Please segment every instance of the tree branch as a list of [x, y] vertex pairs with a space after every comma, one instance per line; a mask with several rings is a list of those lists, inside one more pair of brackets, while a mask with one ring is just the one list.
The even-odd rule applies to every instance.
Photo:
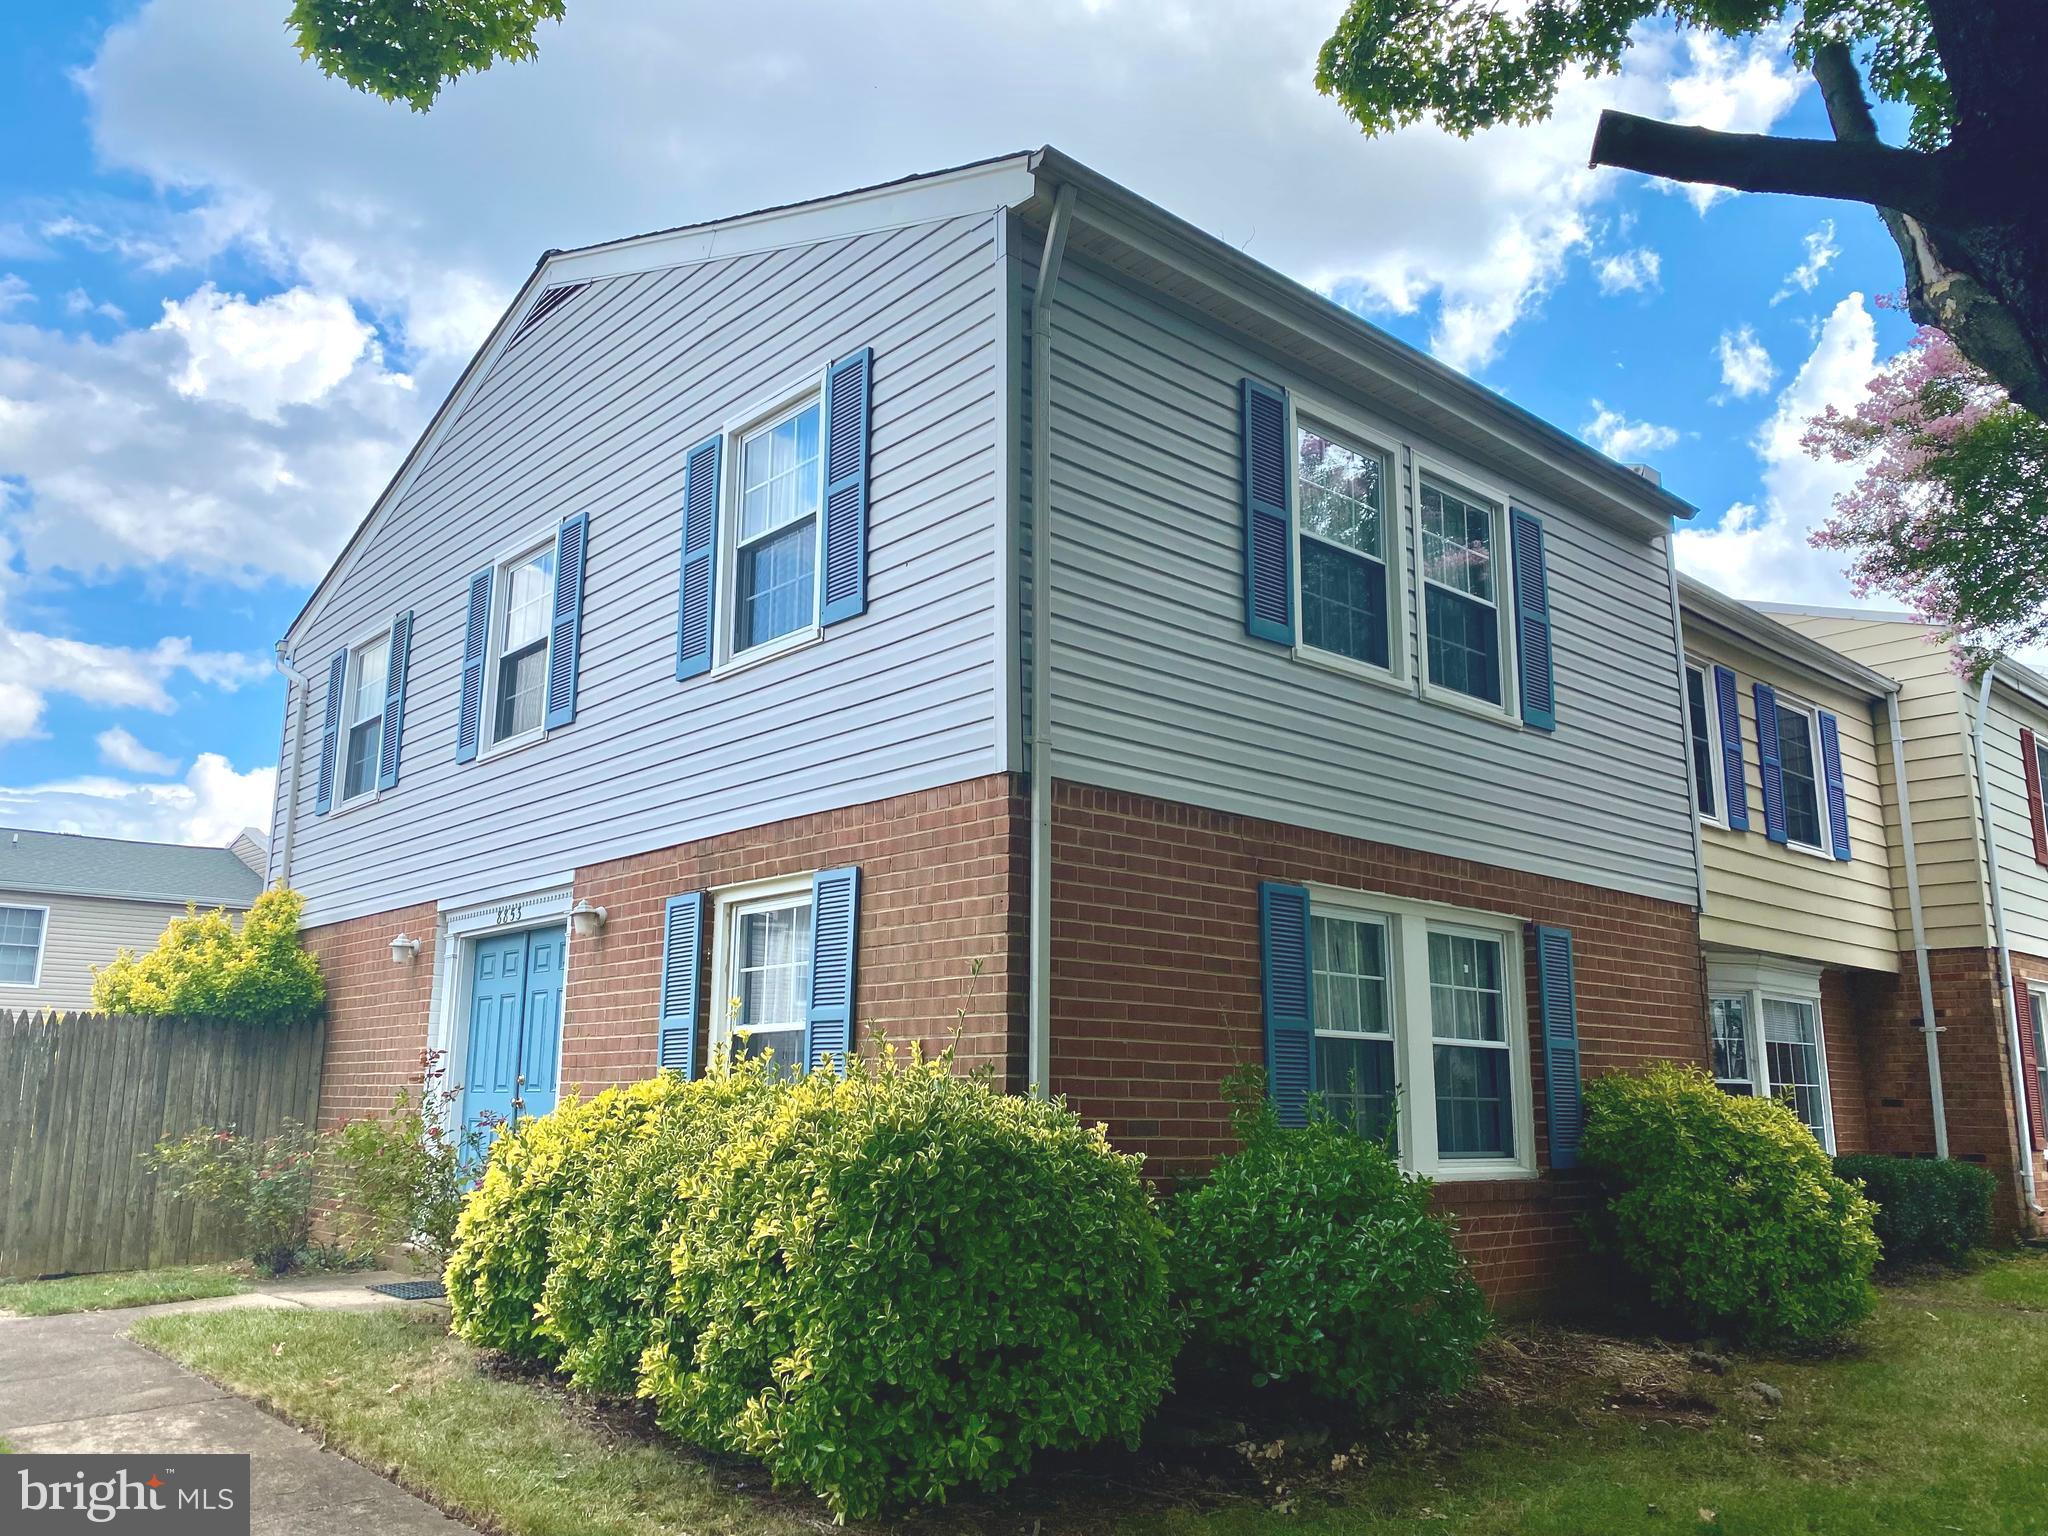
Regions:
[[1592, 166], [1608, 165], [1684, 182], [1713, 184], [1749, 192], [1789, 194], [1868, 203], [1939, 222], [1945, 213], [1942, 176], [1935, 156], [1869, 142], [1778, 138], [1670, 124], [1608, 109], [1601, 114], [1591, 153]]

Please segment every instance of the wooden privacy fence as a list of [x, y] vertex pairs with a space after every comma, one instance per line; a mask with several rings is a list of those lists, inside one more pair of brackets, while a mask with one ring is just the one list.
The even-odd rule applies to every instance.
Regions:
[[205, 1020], [0, 1011], [0, 1278], [111, 1271], [236, 1257], [232, 1234], [190, 1206], [161, 1196], [145, 1158], [161, 1139], [205, 1126], [261, 1137], [275, 1133], [286, 1119], [312, 1125], [317, 1109], [323, 1035], [318, 1024], [257, 1028]]

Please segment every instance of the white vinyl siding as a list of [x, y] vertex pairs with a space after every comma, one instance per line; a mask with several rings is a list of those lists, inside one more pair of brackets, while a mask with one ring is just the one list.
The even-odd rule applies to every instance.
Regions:
[[[303, 767], [292, 873], [312, 926], [434, 899], [458, 904], [549, 881], [581, 866], [743, 828], [975, 778], [1004, 768], [998, 722], [999, 578], [1002, 303], [994, 212], [598, 280], [493, 365], [292, 642], [301, 666], [410, 607], [416, 616], [405, 716], [405, 789], [339, 817], [314, 817], [311, 773]], [[684, 454], [744, 411], [821, 375], [824, 365], [862, 346], [874, 348], [867, 610], [801, 651], [679, 684], [674, 675]], [[495, 691], [486, 693], [481, 758], [458, 769], [454, 755], [466, 581], [483, 563], [574, 510], [590, 514], [575, 725], [514, 752], [490, 752]], [[310, 738], [291, 745], [303, 765], [316, 755], [324, 679], [315, 680]]]
[[[153, 949], [170, 921], [184, 914], [184, 905], [38, 893], [0, 895], [0, 906], [43, 911], [39, 976], [34, 986], [0, 985], [0, 1008], [86, 1009], [91, 1006], [92, 969], [110, 964], [123, 947], [139, 952]], [[230, 915], [239, 921], [240, 908], [230, 908]]]

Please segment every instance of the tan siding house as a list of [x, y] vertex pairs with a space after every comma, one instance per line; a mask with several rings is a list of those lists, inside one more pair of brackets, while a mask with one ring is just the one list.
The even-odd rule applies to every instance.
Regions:
[[112, 961], [121, 949], [152, 948], [169, 922], [189, 906], [245, 911], [264, 887], [260, 868], [266, 856], [260, 839], [244, 832], [229, 849], [104, 839], [23, 829], [0, 829], [0, 1009], [80, 1009], [90, 1006], [93, 970]]

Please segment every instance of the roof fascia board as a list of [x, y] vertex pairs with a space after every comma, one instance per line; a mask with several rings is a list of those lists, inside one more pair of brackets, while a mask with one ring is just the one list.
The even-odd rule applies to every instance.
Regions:
[[2048, 681], [2038, 673], [2008, 658], [2001, 657], [1997, 660], [1994, 675], [1994, 686], [2025, 702], [2038, 711], [2048, 711]]
[[1257, 313], [1405, 387], [1422, 404], [1461, 416], [1495, 437], [1504, 438], [1574, 480], [1632, 532], [1652, 540], [1667, 535], [1673, 520], [1688, 521], [1698, 510], [1679, 497], [1332, 302], [1052, 149], [1034, 155], [1032, 164], [1049, 185], [1072, 181], [1082, 194], [1076, 201], [1076, 221], [1227, 294]]
[[189, 906], [198, 906], [203, 912], [220, 908], [233, 911], [247, 910], [253, 903], [257, 896], [205, 900], [190, 896], [174, 896], [156, 892], [139, 892], [68, 886], [49, 882], [20, 884], [0, 882], [0, 894], [9, 897], [55, 897], [104, 901], [122, 904], [159, 906], [180, 911]]
[[1757, 611], [1748, 604], [1683, 576], [1680, 583], [1682, 612], [1689, 625], [1695, 621], [1733, 637], [1759, 655], [1797, 667], [1808, 674], [1874, 701], [1901, 690], [1898, 682]]
[[1886, 610], [1776, 602], [1755, 601], [1746, 605], [1764, 614], [1787, 614], [1806, 617], [1902, 624], [1922, 624], [1926, 622], [1907, 612]]

